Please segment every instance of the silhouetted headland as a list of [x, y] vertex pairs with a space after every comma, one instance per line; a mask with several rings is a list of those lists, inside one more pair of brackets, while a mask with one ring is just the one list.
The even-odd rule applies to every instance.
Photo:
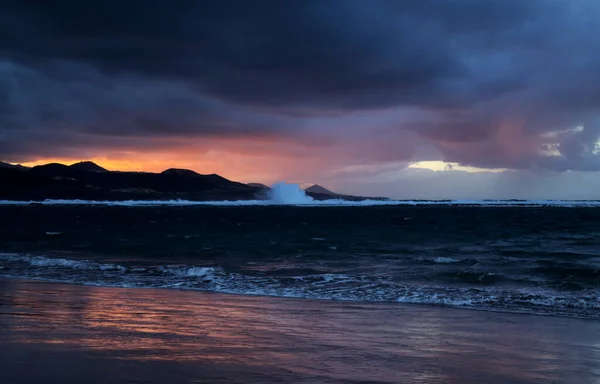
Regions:
[[[69, 165], [54, 163], [36, 166], [32, 168], [0, 162], [0, 200], [22, 200], [69, 199], [117, 201], [122, 200], [172, 200], [177, 199], [195, 201], [212, 201], [269, 199], [269, 187], [262, 184], [246, 184], [229, 180], [216, 174], [200, 174], [191, 170], [171, 168], [160, 173], [109, 171], [90, 161], [84, 161]], [[363, 200], [367, 197], [342, 195], [334, 193], [322, 187], [314, 185], [306, 190], [307, 195], [317, 200], [332, 199]]]

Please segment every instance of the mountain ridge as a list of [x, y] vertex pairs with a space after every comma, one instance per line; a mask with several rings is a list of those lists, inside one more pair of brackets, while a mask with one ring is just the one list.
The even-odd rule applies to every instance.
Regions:
[[6, 162], [4, 162], [0, 161], [0, 168], [7, 168], [14, 169], [27, 170], [31, 168], [27, 167], [26, 167], [20, 164], [13, 164]]
[[[70, 199], [115, 201], [128, 200], [171, 200], [176, 199], [196, 201], [207, 201], [268, 199], [269, 187], [256, 183], [246, 184], [230, 180], [217, 174], [200, 174], [192, 170], [176, 168], [169, 168], [159, 173], [147, 172], [110, 171], [90, 161], [82, 161], [69, 165], [54, 163], [38, 165], [31, 168], [21, 167], [8, 163], [0, 163], [0, 199], [9, 200], [29, 200], [36, 201], [48, 199]], [[320, 186], [314, 191], [306, 191], [307, 195], [317, 200], [329, 199], [334, 196], [348, 200], [363, 200], [367, 198], [356, 196], [338, 195]], [[320, 193], [323, 189], [329, 193]]]

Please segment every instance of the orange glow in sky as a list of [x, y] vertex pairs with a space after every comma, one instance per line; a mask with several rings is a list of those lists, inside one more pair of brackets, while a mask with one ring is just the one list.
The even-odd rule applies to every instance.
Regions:
[[199, 155], [196, 159], [176, 153], [150, 154], [137, 153], [128, 158], [96, 157], [83, 159], [75, 158], [45, 158], [29, 162], [22, 163], [22, 165], [30, 167], [50, 163], [59, 163], [69, 165], [81, 161], [91, 161], [108, 170], [115, 171], [161, 172], [169, 168], [179, 168], [190, 169], [202, 174], [209, 174], [216, 173], [232, 180], [244, 182], [250, 182], [254, 181], [263, 182], [273, 177], [264, 166], [259, 167], [252, 165], [260, 162], [244, 159], [243, 155], [230, 155], [220, 160], [215, 159], [210, 155]]
[[[301, 183], [306, 182], [313, 182], [320, 175], [315, 170], [326, 171], [328, 163], [326, 159], [316, 156], [304, 156], [300, 159], [294, 156], [298, 154], [298, 150], [288, 146], [279, 146], [279, 152], [264, 151], [259, 147], [254, 148], [249, 144], [245, 148], [227, 147], [227, 149], [201, 149], [192, 147], [162, 150], [140, 151], [118, 151], [94, 154], [86, 157], [54, 157], [31, 159], [20, 164], [30, 167], [50, 163], [59, 163], [68, 165], [81, 161], [92, 161], [102, 167], [112, 171], [132, 171], [161, 172], [169, 168], [181, 168], [193, 170], [201, 174], [218, 174], [231, 180], [243, 182], [257, 182], [269, 184], [279, 181], [285, 181]], [[287, 150], [294, 153], [288, 155]]]

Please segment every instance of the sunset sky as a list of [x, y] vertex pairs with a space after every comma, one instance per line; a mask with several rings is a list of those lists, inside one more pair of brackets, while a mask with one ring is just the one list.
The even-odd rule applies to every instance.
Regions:
[[277, 182], [318, 183], [340, 192], [410, 198], [600, 198], [600, 48], [600, 0], [290, 0], [50, 1], [4, 0], [0, 6], [0, 161], [33, 165], [52, 161], [70, 163], [90, 159], [109, 169], [159, 171], [172, 167], [193, 169], [200, 173], [217, 173], [239, 182]]

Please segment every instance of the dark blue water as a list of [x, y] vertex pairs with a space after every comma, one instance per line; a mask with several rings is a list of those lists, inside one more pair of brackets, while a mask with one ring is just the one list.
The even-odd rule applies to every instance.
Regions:
[[230, 293], [339, 300], [402, 302], [592, 318], [600, 318], [600, 207], [481, 207], [448, 205], [336, 207], [248, 206], [175, 206], [131, 207], [99, 206], [0, 206], [0, 276], [56, 281], [89, 285], [204, 290]]

